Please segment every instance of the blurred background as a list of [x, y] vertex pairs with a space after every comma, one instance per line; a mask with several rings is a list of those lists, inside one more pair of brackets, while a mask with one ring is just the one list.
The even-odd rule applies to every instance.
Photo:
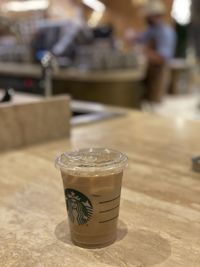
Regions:
[[2, 102], [41, 98], [59, 94], [70, 94], [72, 99], [88, 103], [95, 103], [135, 109], [157, 114], [171, 116], [180, 116], [192, 119], [200, 119], [199, 73], [200, 69], [200, 1], [193, 0], [92, 0], [1, 0], [0, 9], [0, 100]]

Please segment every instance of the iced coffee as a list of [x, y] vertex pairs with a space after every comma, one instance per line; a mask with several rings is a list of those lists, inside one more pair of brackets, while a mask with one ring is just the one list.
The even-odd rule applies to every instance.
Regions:
[[62, 154], [56, 161], [56, 165], [61, 171], [63, 181], [66, 204], [68, 215], [72, 241], [78, 246], [92, 248], [105, 246], [114, 242], [116, 238], [117, 228], [117, 223], [119, 215], [120, 200], [123, 171], [127, 163], [127, 157], [120, 152], [108, 149], [85, 149], [81, 150]]

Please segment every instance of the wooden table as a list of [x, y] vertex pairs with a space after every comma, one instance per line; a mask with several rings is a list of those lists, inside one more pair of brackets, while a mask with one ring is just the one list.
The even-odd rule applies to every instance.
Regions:
[[[61, 140], [7, 153], [0, 155], [0, 266], [5, 267], [46, 267], [50, 266], [61, 267], [88, 267], [92, 266], [99, 267], [148, 267], [152, 266], [161, 267], [200, 267], [200, 174], [192, 172], [191, 165], [191, 157], [200, 153], [200, 145], [199, 140], [200, 122], [191, 122], [180, 119], [166, 119], [138, 113], [131, 113], [124, 117], [85, 126], [74, 128], [70, 140]], [[125, 152], [129, 158], [129, 166], [124, 177], [124, 184], [122, 192], [121, 208], [117, 242], [106, 248], [95, 250], [88, 250], [76, 247], [71, 243], [67, 226], [66, 214], [62, 184], [59, 172], [54, 168], [54, 159], [57, 153], [65, 150], [90, 146], [97, 146], [110, 147]]]

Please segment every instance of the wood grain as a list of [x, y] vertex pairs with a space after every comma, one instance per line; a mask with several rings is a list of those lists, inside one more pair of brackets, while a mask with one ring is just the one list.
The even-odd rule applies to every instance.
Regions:
[[11, 103], [1, 104], [0, 109], [0, 151], [12, 149], [40, 143], [47, 141], [54, 140], [66, 137], [69, 137], [70, 131], [70, 119], [71, 115], [70, 106], [70, 98], [67, 96], [62, 97], [58, 96], [53, 98], [43, 99], [39, 100], [28, 103]]
[[[0, 215], [0, 258], [1, 266], [23, 267], [32, 266], [80, 267], [85, 266], [110, 267], [148, 267], [152, 266], [167, 267], [200, 267], [200, 175], [191, 170], [191, 157], [199, 154], [200, 150], [199, 136], [200, 128], [199, 122], [192, 122], [179, 119], [166, 119], [139, 113], [131, 113], [124, 117], [73, 129], [71, 139], [53, 142], [3, 154], [0, 155]], [[88, 146], [93, 147], [108, 147], [120, 150], [129, 156], [129, 166], [124, 176], [118, 235], [117, 241], [109, 247], [97, 250], [89, 250], [78, 248], [71, 244], [67, 223], [62, 184], [59, 172], [54, 168], [54, 159], [57, 153], [67, 150]]]

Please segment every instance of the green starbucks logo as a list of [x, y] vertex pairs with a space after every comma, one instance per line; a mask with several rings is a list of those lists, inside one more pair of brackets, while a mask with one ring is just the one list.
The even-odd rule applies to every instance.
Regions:
[[89, 221], [91, 217], [93, 212], [93, 208], [92, 204], [88, 198], [80, 192], [73, 189], [65, 189], [65, 196], [68, 215], [70, 219], [74, 224], [81, 225], [85, 224]]

